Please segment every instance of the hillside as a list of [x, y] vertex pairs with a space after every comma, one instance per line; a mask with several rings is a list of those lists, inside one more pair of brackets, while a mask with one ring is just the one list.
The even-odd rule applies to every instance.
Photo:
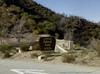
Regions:
[[[37, 34], [46, 34], [57, 35], [58, 38], [64, 38], [64, 32], [69, 29], [73, 30], [73, 40], [76, 42], [74, 43], [78, 43], [82, 45], [87, 45], [92, 38], [100, 39], [100, 26], [95, 23], [89, 21], [83, 18], [76, 16], [69, 16], [69, 17], [58, 14], [47, 8], [39, 4], [34, 1], [30, 0], [0, 0], [0, 37], [10, 37], [12, 34], [15, 37], [20, 34], [24, 35], [26, 33], [32, 33], [36, 35]], [[62, 22], [62, 18], [66, 19]]]
[[[37, 34], [44, 33], [48, 33], [49, 28], [51, 30], [53, 25], [54, 27], [55, 25], [55, 20], [57, 20], [59, 16], [56, 15], [59, 15], [49, 9], [42, 6], [31, 0], [16, 0], [18, 1], [14, 0], [1, 0], [0, 7], [0, 23], [1, 27], [0, 28], [1, 28], [0, 35], [3, 36], [8, 34], [12, 34], [15, 33], [16, 35], [17, 31], [20, 31], [18, 30], [22, 31], [19, 33], [24, 33], [29, 32]], [[22, 30], [20, 30], [21, 28]], [[55, 17], [56, 16], [58, 17]], [[47, 24], [49, 25], [46, 25]], [[20, 29], [19, 28], [20, 26]]]
[[70, 29], [68, 28], [73, 29], [73, 38], [75, 42], [80, 44], [83, 45], [87, 45], [91, 42], [92, 38], [96, 39], [100, 39], [100, 26], [98, 25], [96, 24], [98, 23], [94, 23], [83, 18], [76, 16], [71, 16], [67, 18], [67, 22], [65, 28]]

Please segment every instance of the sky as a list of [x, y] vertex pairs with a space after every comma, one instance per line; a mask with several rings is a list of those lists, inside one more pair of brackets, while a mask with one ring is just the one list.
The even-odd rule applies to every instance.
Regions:
[[100, 20], [100, 0], [33, 0], [44, 6], [56, 12], [57, 13], [66, 14], [68, 16], [72, 15], [79, 16], [91, 21], [95, 22], [99, 22]]

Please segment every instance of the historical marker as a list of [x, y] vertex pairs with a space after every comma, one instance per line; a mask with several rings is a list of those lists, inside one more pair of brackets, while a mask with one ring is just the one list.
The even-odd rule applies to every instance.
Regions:
[[56, 41], [54, 37], [40, 37], [39, 43], [41, 48], [41, 50], [46, 51], [54, 50], [55, 49], [55, 45]]

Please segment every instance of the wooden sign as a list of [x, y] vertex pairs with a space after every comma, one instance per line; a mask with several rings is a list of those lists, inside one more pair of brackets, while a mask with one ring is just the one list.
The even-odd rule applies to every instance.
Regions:
[[54, 50], [55, 49], [55, 45], [56, 41], [54, 37], [41, 37], [39, 41], [39, 42], [41, 48], [41, 50], [46, 51]]

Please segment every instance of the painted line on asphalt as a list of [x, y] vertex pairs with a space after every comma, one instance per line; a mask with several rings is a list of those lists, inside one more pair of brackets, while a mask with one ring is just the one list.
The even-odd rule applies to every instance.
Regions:
[[11, 69], [10, 71], [20, 74], [48, 74], [50, 73], [45, 73], [44, 70], [32, 69]]

